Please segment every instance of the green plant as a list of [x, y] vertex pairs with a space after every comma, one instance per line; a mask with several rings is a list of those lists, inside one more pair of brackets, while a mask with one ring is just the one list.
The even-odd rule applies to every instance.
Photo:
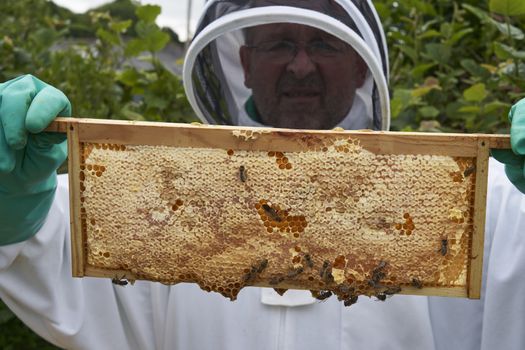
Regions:
[[[399, 1], [387, 0], [376, 2], [384, 23], [390, 50], [392, 101], [392, 128], [398, 130], [477, 132], [506, 132], [508, 128], [506, 115], [512, 103], [525, 95], [525, 74], [522, 60], [525, 56], [524, 33], [520, 28], [523, 21], [522, 17], [509, 16], [522, 14], [522, 0], [506, 1], [491, 0], [489, 9], [487, 2], [467, 1], [435, 1], [431, 3], [418, 0]], [[510, 9], [503, 15], [495, 13], [502, 8]], [[520, 5], [517, 10], [513, 5]]]
[[[65, 92], [73, 104], [73, 116], [97, 118], [186, 122], [196, 120], [185, 96], [180, 78], [168, 70], [159, 60], [158, 53], [170, 42], [171, 37], [156, 25], [155, 21], [160, 12], [160, 7], [149, 5], [136, 7], [136, 23], [129, 20], [116, 20], [108, 12], [93, 12], [89, 14], [91, 25], [95, 29], [96, 37], [91, 40], [67, 40], [71, 23], [59, 17], [50, 10], [45, 1], [39, 0], [8, 0], [0, 5], [0, 13], [7, 15], [0, 25], [0, 32], [6, 33], [0, 41], [0, 80], [4, 81], [24, 73], [31, 73]], [[123, 36], [133, 26], [136, 37]], [[24, 10], [28, 8], [37, 9], [29, 15]]]

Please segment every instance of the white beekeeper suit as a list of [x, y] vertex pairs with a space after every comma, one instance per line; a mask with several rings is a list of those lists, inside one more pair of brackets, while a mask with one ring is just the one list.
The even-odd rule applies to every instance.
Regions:
[[[499, 163], [490, 164], [489, 199], [485, 251], [484, 289], [480, 302], [461, 299], [394, 296], [383, 302], [362, 296], [354, 306], [346, 308], [333, 297], [323, 302], [316, 301], [303, 291], [289, 291], [282, 298], [269, 289], [246, 288], [241, 291], [236, 302], [231, 302], [218, 294], [201, 291], [197, 285], [183, 284], [172, 286], [140, 281], [124, 287], [113, 284], [109, 279], [71, 278], [71, 262], [67, 179], [61, 175], [54, 202], [44, 225], [36, 235], [24, 242], [0, 247], [0, 297], [25, 323], [50, 342], [67, 349], [244, 349], [462, 349], [525, 349], [523, 285], [521, 270], [525, 268], [524, 239], [520, 230], [525, 222], [523, 197], [507, 180]], [[257, 125], [244, 110], [243, 104], [250, 94], [242, 85], [242, 74], [235, 51], [242, 42], [242, 28], [253, 25], [289, 21], [316, 26], [348, 42], [364, 57], [369, 69], [366, 82], [358, 92], [354, 106], [341, 125], [346, 128], [364, 128], [387, 129], [389, 124], [386, 48], [375, 10], [369, 1], [327, 0], [327, 12], [290, 7], [308, 1], [290, 1], [290, 6], [249, 8], [250, 1], [212, 1], [207, 4], [197, 36], [189, 51], [184, 74], [187, 93], [199, 116], [207, 122]], [[343, 17], [330, 18], [332, 5], [337, 3], [346, 11]], [[263, 1], [270, 6], [273, 1]]]

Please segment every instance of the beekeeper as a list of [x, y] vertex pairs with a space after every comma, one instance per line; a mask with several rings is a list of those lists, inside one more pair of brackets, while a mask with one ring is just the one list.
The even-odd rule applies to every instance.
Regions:
[[[54, 173], [67, 154], [62, 135], [40, 132], [57, 116], [70, 116], [72, 107], [63, 93], [32, 76], [23, 76], [0, 85], [0, 244], [0, 298], [34, 331], [52, 343], [67, 349], [393, 349], [484, 349], [503, 348], [525, 348], [522, 270], [525, 265], [520, 227], [525, 219], [521, 195], [507, 180], [499, 163], [491, 162], [486, 243], [484, 292], [480, 301], [395, 295], [384, 302], [362, 296], [354, 306], [346, 308], [334, 298], [319, 303], [304, 291], [289, 291], [281, 297], [270, 289], [244, 288], [234, 303], [215, 293], [205, 293], [195, 284], [166, 285], [140, 281], [131, 286], [117, 286], [107, 279], [71, 277], [71, 262], [67, 179]], [[304, 128], [372, 128], [385, 131], [389, 128], [388, 73], [386, 45], [378, 17], [370, 1], [331, 0], [307, 1], [232, 1], [207, 2], [195, 39], [188, 52], [184, 72], [185, 91], [197, 114], [203, 121], [217, 124], [258, 125]], [[514, 120], [525, 117], [524, 113], [514, 116]]]

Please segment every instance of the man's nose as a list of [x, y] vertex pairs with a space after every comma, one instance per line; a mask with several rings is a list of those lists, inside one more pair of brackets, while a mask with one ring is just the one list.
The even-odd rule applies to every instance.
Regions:
[[287, 68], [288, 71], [293, 73], [297, 78], [303, 78], [307, 76], [316, 70], [316, 66], [305, 49], [303, 48], [298, 48], [297, 52], [293, 59], [288, 63]]

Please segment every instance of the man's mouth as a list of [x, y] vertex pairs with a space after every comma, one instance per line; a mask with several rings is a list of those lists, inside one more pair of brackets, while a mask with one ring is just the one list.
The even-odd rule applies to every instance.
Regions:
[[315, 98], [320, 96], [320, 92], [313, 90], [288, 90], [282, 92], [282, 96], [287, 97], [285, 98], [302, 99], [306, 99]]
[[290, 98], [306, 98], [315, 97], [319, 96], [319, 93], [315, 92], [286, 92], [282, 94], [285, 95], [283, 96]]
[[287, 74], [280, 79], [277, 87], [277, 91], [281, 97], [293, 103], [311, 103], [315, 100], [321, 98], [324, 86], [321, 78], [317, 74], [312, 74], [299, 80], [291, 74]]

